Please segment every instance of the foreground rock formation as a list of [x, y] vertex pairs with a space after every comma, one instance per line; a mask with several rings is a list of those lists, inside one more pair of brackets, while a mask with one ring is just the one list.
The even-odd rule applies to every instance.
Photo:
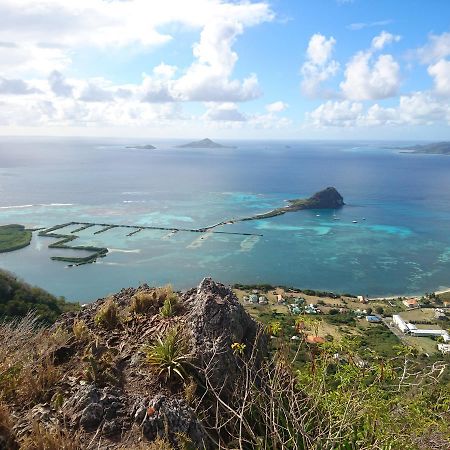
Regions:
[[[14, 423], [13, 432], [17, 443], [23, 441], [37, 422], [45, 429], [62, 427], [77, 434], [81, 448], [94, 448], [109, 449], [138, 448], [143, 443], [164, 437], [177, 449], [185, 441], [197, 449], [215, 448], [213, 432], [206, 429], [196, 410], [196, 399], [205, 394], [204, 370], [208, 370], [208, 385], [215, 386], [225, 395], [236, 383], [241, 372], [242, 359], [232, 348], [232, 343], [239, 343], [243, 352], [248, 353], [257, 349], [263, 354], [266, 350], [265, 338], [260, 339], [255, 347], [260, 326], [248, 315], [231, 290], [206, 277], [198, 287], [178, 296], [176, 311], [161, 313], [168, 296], [146, 285], [125, 289], [105, 299], [101, 299], [84, 307], [79, 312], [65, 313], [48, 333], [59, 345], [48, 346], [46, 358], [58, 375], [38, 401], [19, 402], [11, 400], [9, 404]], [[188, 337], [189, 363], [184, 377], [167, 378], [147, 362], [145, 347], [175, 328], [183, 330], [183, 336]], [[136, 299], [148, 299], [145, 307], [136, 308]], [[115, 308], [112, 314], [111, 305]]]

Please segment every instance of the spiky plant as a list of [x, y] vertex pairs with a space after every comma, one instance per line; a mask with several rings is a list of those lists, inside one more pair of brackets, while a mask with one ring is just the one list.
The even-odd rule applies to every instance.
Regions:
[[177, 377], [184, 381], [186, 377], [191, 358], [188, 339], [186, 333], [179, 326], [175, 326], [166, 332], [165, 336], [159, 336], [154, 343], [144, 346], [143, 350], [146, 355], [147, 361], [158, 374], [158, 376], [163, 376], [167, 381]]
[[173, 293], [172, 293], [165, 298], [163, 305], [160, 310], [160, 313], [162, 317], [172, 317], [176, 315], [179, 311], [180, 309], [180, 303], [177, 294]]

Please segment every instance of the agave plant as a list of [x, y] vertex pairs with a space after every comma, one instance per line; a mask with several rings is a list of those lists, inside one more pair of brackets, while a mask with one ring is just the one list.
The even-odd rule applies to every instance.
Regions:
[[187, 369], [190, 364], [191, 357], [188, 340], [186, 334], [179, 326], [175, 326], [168, 331], [164, 336], [159, 336], [154, 343], [144, 346], [143, 350], [146, 355], [147, 361], [157, 372], [159, 376], [164, 376], [166, 380], [171, 380], [175, 375], [184, 381], [187, 374]]

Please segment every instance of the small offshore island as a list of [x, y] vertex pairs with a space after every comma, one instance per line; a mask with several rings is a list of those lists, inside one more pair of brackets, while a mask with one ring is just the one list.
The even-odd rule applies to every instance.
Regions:
[[288, 205], [286, 206], [274, 209], [265, 213], [257, 214], [243, 218], [226, 220], [200, 230], [206, 231], [223, 225], [246, 221], [266, 219], [282, 215], [289, 212], [311, 209], [338, 209], [345, 205], [342, 195], [333, 187], [328, 187], [321, 191], [317, 192], [312, 196], [306, 199], [298, 199], [288, 200]]
[[281, 215], [290, 212], [309, 209], [338, 209], [345, 205], [342, 195], [333, 187], [327, 187], [327, 188], [314, 194], [312, 197], [305, 199], [298, 199], [288, 200], [288, 205], [283, 207], [278, 208], [262, 214], [259, 214], [241, 219], [239, 221], [255, 220], [264, 219]]
[[442, 155], [450, 155], [450, 142], [445, 141], [443, 142], [433, 143], [421, 145], [417, 145], [406, 147], [398, 147], [398, 149], [402, 150], [401, 153], [429, 154]]
[[156, 147], [150, 144], [147, 144], [145, 145], [127, 146], [126, 149], [136, 149], [147, 150], [151, 150], [156, 149]]
[[217, 143], [208, 138], [206, 138], [199, 141], [195, 141], [185, 144], [177, 146], [177, 148], [191, 148], [204, 149], [225, 148], [237, 148], [233, 146], [228, 146]]

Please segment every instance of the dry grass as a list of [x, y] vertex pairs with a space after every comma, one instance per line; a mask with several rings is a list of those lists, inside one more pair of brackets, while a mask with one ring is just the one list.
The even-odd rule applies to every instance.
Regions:
[[47, 429], [36, 422], [33, 425], [32, 433], [21, 442], [20, 450], [80, 450], [84, 448], [81, 444], [78, 436], [60, 428], [56, 429]]
[[165, 439], [158, 437], [155, 441], [151, 442], [143, 442], [139, 444], [132, 447], [127, 446], [123, 447], [119, 447], [121, 448], [118, 450], [175, 450], [173, 446], [170, 443], [170, 442]]
[[13, 426], [14, 424], [9, 412], [9, 410], [6, 405], [0, 404], [0, 449], [13, 450], [18, 449], [18, 445], [16, 441], [15, 435], [13, 431]]
[[141, 291], [136, 293], [132, 298], [130, 308], [130, 312], [138, 314], [146, 314], [155, 311], [159, 306], [160, 300], [158, 294], [155, 289], [151, 291]]
[[33, 404], [37, 402], [50, 400], [53, 387], [61, 378], [61, 371], [54, 365], [50, 356], [53, 349], [66, 342], [68, 334], [62, 330], [57, 330], [50, 334], [46, 328], [39, 328], [36, 316], [31, 314], [20, 320], [0, 323], [0, 334], [3, 338], [0, 348], [0, 399], [27, 404]]
[[52, 395], [52, 391], [56, 383], [61, 380], [62, 374], [60, 370], [53, 363], [50, 358], [44, 357], [33, 364], [25, 366], [21, 371], [18, 379], [17, 394], [20, 400], [25, 403], [36, 403], [50, 400]]
[[108, 298], [104, 304], [100, 307], [96, 315], [94, 320], [97, 325], [106, 329], [109, 330], [115, 329], [120, 324], [122, 320], [117, 303], [115, 302], [113, 298]]
[[83, 342], [88, 341], [90, 337], [90, 333], [88, 328], [85, 323], [84, 320], [80, 320], [76, 319], [72, 327], [72, 330], [75, 337], [78, 341]]

